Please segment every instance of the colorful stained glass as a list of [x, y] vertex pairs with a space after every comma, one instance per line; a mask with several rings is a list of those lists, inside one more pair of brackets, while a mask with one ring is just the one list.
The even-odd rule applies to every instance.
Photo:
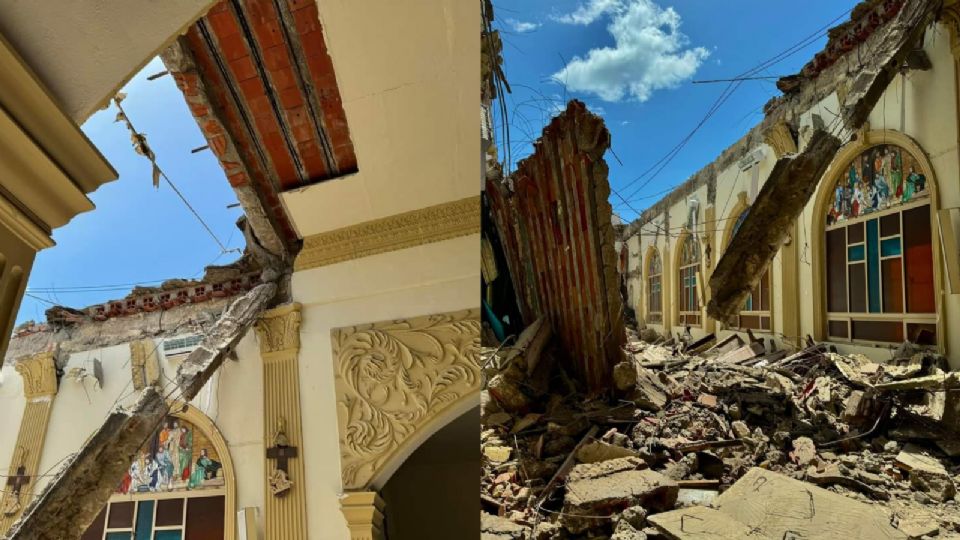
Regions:
[[827, 213], [826, 220], [827, 226], [849, 219], [892, 207], [928, 195], [926, 179], [919, 164], [906, 150], [894, 145], [878, 145], [868, 149], [855, 158], [849, 165], [846, 173], [837, 180], [833, 190], [833, 202]]
[[221, 462], [216, 450], [204, 434], [189, 422], [181, 418], [171, 416], [166, 418], [161, 428], [140, 450], [117, 491], [122, 494], [204, 489], [223, 487], [224, 481]]
[[900, 237], [897, 237], [881, 240], [880, 253], [882, 257], [886, 257], [899, 256], [901, 253]]
[[876, 313], [881, 311], [880, 296], [880, 273], [878, 237], [879, 237], [878, 224], [877, 219], [872, 219], [866, 222], [867, 242], [866, 241], [867, 261], [867, 271], [869, 311]]
[[864, 244], [858, 244], [853, 246], [848, 247], [848, 255], [847, 257], [849, 261], [860, 261], [864, 260], [865, 255]]

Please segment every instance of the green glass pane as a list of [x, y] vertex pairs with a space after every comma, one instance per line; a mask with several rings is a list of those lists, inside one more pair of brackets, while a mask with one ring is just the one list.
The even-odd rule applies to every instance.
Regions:
[[108, 532], [105, 537], [105, 540], [131, 540], [133, 537], [133, 532]]
[[154, 540], [182, 540], [182, 531], [178, 530], [165, 530], [163, 531], [158, 531], [155, 533]]
[[901, 246], [899, 237], [895, 237], [882, 240], [881, 243], [881, 256], [887, 257], [888, 256], [897, 256], [901, 254]]
[[848, 247], [848, 261], [860, 261], [864, 260], [864, 247], [863, 243], [858, 245]]
[[150, 540], [152, 531], [154, 501], [140, 501], [138, 507], [136, 525], [136, 529], [135, 540]]

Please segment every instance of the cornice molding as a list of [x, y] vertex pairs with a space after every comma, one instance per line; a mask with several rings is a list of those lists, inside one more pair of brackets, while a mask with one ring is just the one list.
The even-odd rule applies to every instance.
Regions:
[[303, 247], [295, 262], [295, 271], [301, 271], [421, 245], [479, 233], [481, 228], [480, 209], [480, 195], [374, 220], [310, 236], [304, 239]]

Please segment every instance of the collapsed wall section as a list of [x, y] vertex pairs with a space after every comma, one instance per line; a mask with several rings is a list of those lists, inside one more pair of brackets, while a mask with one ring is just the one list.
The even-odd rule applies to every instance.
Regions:
[[519, 163], [516, 172], [505, 181], [488, 180], [486, 187], [493, 217], [504, 244], [511, 276], [517, 290], [518, 303], [526, 325], [541, 317], [546, 317], [571, 361], [575, 372], [592, 392], [607, 389], [612, 368], [621, 358], [625, 334], [617, 271], [607, 166], [602, 156], [610, 145], [610, 135], [601, 118], [589, 112], [581, 101], [573, 100], [561, 114], [554, 118], [534, 145], [534, 153]]

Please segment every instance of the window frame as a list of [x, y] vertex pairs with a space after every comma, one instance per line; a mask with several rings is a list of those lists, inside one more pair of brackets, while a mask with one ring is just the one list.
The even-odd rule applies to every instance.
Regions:
[[[663, 299], [662, 282], [663, 271], [662, 260], [657, 248], [653, 247], [647, 258], [647, 311], [646, 322], [652, 324], [663, 324]], [[659, 310], [655, 311], [652, 308], [654, 304], [654, 295], [656, 295], [656, 304]], [[654, 262], [658, 263], [654, 269]], [[656, 269], [656, 273], [652, 272]]]
[[[702, 261], [702, 256], [699, 239], [692, 233], [688, 233], [678, 245], [678, 282], [677, 286], [678, 298], [677, 324], [680, 326], [701, 327], [703, 322], [702, 307], [700, 300], [699, 280]], [[691, 260], [684, 260], [686, 242], [694, 242], [696, 246], [696, 258]], [[692, 303], [685, 302], [685, 298], [688, 302], [692, 297]], [[685, 309], [693, 306], [696, 309]], [[688, 279], [691, 284], [693, 285], [688, 285]]]

